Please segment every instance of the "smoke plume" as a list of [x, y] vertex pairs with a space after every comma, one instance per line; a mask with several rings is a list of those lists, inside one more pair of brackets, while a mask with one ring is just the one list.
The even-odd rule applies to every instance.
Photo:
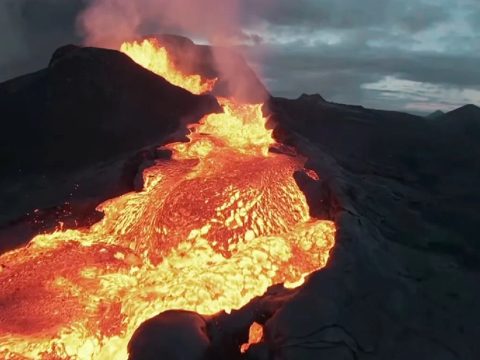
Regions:
[[[252, 15], [264, 9], [269, 0], [258, 0], [254, 1], [236, 0], [142, 0], [135, 1], [115, 0], [95, 0], [82, 14], [79, 18], [79, 26], [88, 45], [117, 48], [121, 42], [154, 33], [169, 32], [185, 35], [197, 39], [205, 40], [216, 47], [229, 47], [247, 43], [258, 43], [259, 36], [243, 30], [254, 25], [256, 16]], [[239, 96], [249, 88], [242, 77], [235, 74], [235, 67], [224, 57], [225, 51], [213, 51], [219, 73], [229, 78], [237, 77], [238, 89], [230, 89], [234, 92], [240, 92]], [[252, 11], [253, 4], [256, 11]]]

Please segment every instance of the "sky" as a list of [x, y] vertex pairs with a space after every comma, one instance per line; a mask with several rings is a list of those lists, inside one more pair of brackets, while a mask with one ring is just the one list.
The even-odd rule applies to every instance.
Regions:
[[[368, 107], [425, 114], [438, 110], [448, 111], [467, 103], [480, 104], [480, 0], [237, 0], [238, 26], [244, 40], [242, 50], [274, 96], [295, 98], [304, 93], [319, 93], [327, 100], [342, 103], [362, 105]], [[78, 18], [93, 1], [101, 1], [116, 4], [128, 0], [0, 0], [0, 82], [11, 78], [46, 67], [53, 51], [60, 46], [69, 43], [85, 43], [85, 33], [79, 25]], [[162, 22], [161, 13], [149, 11], [152, 16], [139, 25], [139, 31], [160, 32], [173, 29]], [[199, 17], [214, 13], [219, 9], [210, 4], [223, 0], [209, 0]], [[190, 27], [188, 35], [201, 40], [203, 34], [194, 34]], [[174, 0], [139, 0], [137, 3], [161, 1], [166, 2]]]

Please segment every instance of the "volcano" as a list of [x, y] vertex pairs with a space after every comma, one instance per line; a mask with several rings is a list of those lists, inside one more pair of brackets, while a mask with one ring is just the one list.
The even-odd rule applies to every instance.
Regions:
[[476, 359], [480, 354], [475, 341], [480, 332], [477, 323], [478, 278], [479, 248], [474, 235], [480, 217], [478, 184], [480, 173], [476, 159], [480, 153], [475, 131], [480, 123], [479, 109], [472, 105], [430, 120], [412, 115], [330, 103], [318, 95], [303, 95], [295, 100], [271, 97], [244, 60], [233, 52], [221, 50], [243, 80], [241, 94], [235, 92], [235, 80], [216, 70], [211, 47], [196, 45], [188, 39], [167, 35], [125, 42], [118, 51], [67, 46], [56, 51], [47, 69], [0, 84], [0, 112], [5, 121], [0, 154], [2, 160], [0, 249], [0, 357], [7, 359], [227, 359]]

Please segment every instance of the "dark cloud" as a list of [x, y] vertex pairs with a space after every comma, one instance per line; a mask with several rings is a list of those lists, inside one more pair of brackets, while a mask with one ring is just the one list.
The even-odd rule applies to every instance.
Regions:
[[0, 38], [2, 46], [2, 50], [0, 58], [0, 68], [8, 66], [25, 56], [27, 51], [27, 47], [23, 39], [21, 19], [19, 2], [8, 2], [0, 2]]
[[270, 11], [263, 14], [262, 18], [275, 25], [302, 27], [313, 29], [329, 28], [334, 29], [351, 29], [369, 27], [393, 27], [397, 26], [413, 32], [420, 31], [437, 23], [448, 19], [449, 13], [447, 8], [437, 5], [415, 1], [403, 1], [395, 0], [391, 1], [377, 0], [347, 1], [325, 0], [276, 0]]
[[82, 40], [76, 35], [75, 20], [78, 14], [87, 2], [82, 0], [0, 0], [0, 42], [5, 52], [0, 53], [0, 81], [12, 76], [35, 70], [46, 65], [53, 51], [61, 45], [74, 42], [78, 43]]
[[[365, 89], [362, 85], [379, 81], [389, 76], [427, 84], [435, 84], [446, 89], [480, 89], [480, 71], [478, 67], [480, 56], [476, 54], [448, 54], [429, 51], [407, 51], [391, 46], [374, 47], [367, 45], [368, 41], [360, 41], [365, 37], [356, 33], [356, 41], [349, 38], [340, 43], [332, 45], [312, 45], [301, 41], [272, 46], [266, 57], [261, 58], [264, 64], [263, 73], [274, 93], [279, 96], [296, 97], [302, 92], [312, 93], [319, 92], [326, 98], [339, 102], [353, 103], [388, 109], [402, 109], [414, 99], [413, 97], [403, 97], [385, 96], [377, 91]], [[250, 51], [251, 59], [255, 61], [255, 51]], [[402, 43], [403, 38], [394, 38]], [[392, 92], [398, 90], [392, 87]], [[375, 36], [366, 36], [367, 39]]]
[[468, 12], [468, 19], [472, 27], [477, 29], [477, 31], [480, 27], [480, 6], [472, 6]]
[[[270, 30], [270, 53], [265, 62], [264, 73], [274, 93], [281, 96], [294, 97], [303, 92], [319, 92], [326, 98], [340, 102], [357, 103], [380, 108], [415, 110], [415, 102], [419, 101], [417, 112], [427, 108], [424, 103], [440, 104], [444, 108], [455, 106], [463, 100], [480, 103], [480, 41], [480, 3], [473, 0], [440, 0], [436, 2], [406, 0], [402, 1], [391, 1], [375, 0], [357, 1], [303, 0], [296, 2], [281, 0], [275, 11], [266, 16]], [[400, 81], [391, 81], [391, 78], [414, 82], [422, 96], [416, 96], [412, 91], [406, 92], [400, 87], [406, 85]], [[365, 85], [378, 82], [383, 86], [388, 78], [391, 90], [381, 91]], [[431, 96], [421, 89], [435, 89]], [[441, 102], [440, 95], [450, 97]]]

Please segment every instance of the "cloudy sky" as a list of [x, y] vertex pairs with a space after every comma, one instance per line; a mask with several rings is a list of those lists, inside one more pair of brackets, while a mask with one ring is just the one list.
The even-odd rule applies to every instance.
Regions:
[[[302, 93], [319, 93], [328, 100], [377, 108], [400, 110], [416, 113], [427, 113], [437, 109], [450, 110], [466, 103], [480, 104], [480, 0], [266, 0], [270, 3], [258, 9], [258, 0], [244, 0], [240, 24], [244, 33], [255, 35], [256, 42], [247, 47], [250, 60], [274, 95], [296, 98]], [[54, 48], [67, 43], [82, 43], [82, 34], [78, 31], [77, 16], [94, 0], [0, 0], [0, 81], [45, 67]], [[155, 24], [160, 32], [162, 24]]]

